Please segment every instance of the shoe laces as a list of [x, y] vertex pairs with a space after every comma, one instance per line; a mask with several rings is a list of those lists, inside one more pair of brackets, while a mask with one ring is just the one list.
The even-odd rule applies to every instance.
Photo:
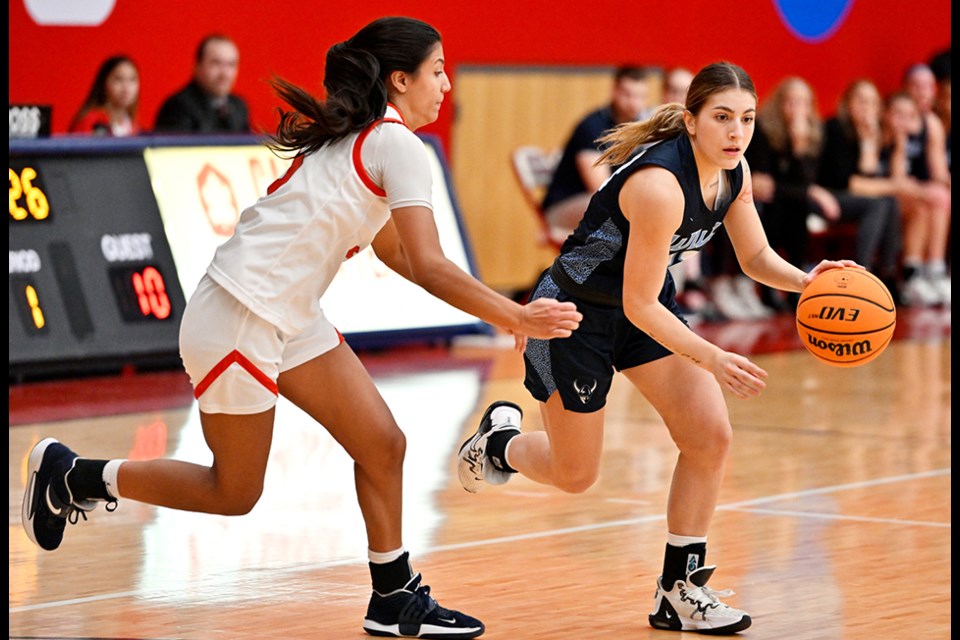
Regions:
[[[72, 503], [67, 506], [67, 512], [65, 516], [66, 521], [72, 525], [76, 525], [82, 516], [83, 521], [88, 521], [86, 514], [87, 510]], [[110, 500], [107, 500], [104, 507], [106, 511], [112, 513], [118, 508], [118, 502], [115, 498]]]
[[81, 516], [85, 522], [88, 519], [84, 510], [71, 506], [67, 511], [66, 520], [69, 524], [74, 525], [78, 523]]
[[719, 590], [715, 590], [705, 585], [700, 587], [696, 586], [689, 587], [685, 586], [681, 588], [681, 598], [686, 600], [694, 604], [704, 607], [726, 607], [729, 606], [719, 600], [719, 598], [732, 596], [735, 592], [731, 589]]

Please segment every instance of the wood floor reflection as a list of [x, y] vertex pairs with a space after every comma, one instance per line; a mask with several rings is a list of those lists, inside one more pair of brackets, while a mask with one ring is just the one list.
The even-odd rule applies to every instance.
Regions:
[[[710, 537], [709, 562], [719, 565], [711, 586], [738, 591], [728, 602], [751, 613], [755, 624], [741, 636], [757, 640], [949, 638], [951, 626], [951, 399], [950, 311], [910, 316], [885, 354], [863, 368], [828, 368], [795, 346], [788, 322], [704, 328], [716, 342], [740, 348], [770, 373], [767, 392], [755, 400], [728, 399], [736, 439]], [[264, 495], [252, 513], [238, 519], [176, 512], [127, 501], [112, 515], [100, 509], [68, 531], [59, 551], [44, 553], [29, 543], [19, 524], [27, 453], [34, 442], [52, 435], [87, 457], [147, 458], [165, 456], [208, 463], [195, 405], [180, 373], [172, 372], [105, 380], [11, 386], [9, 469], [9, 625], [11, 638], [358, 639], [369, 594], [363, 527], [353, 490], [351, 462], [328, 435], [291, 406], [281, 401]], [[404, 349], [362, 355], [409, 440], [404, 481], [404, 537], [415, 566], [441, 603], [484, 619], [489, 640], [565, 639], [663, 639], [687, 637], [651, 629], [646, 623], [665, 541], [664, 507], [676, 452], [650, 405], [619, 375], [609, 397], [602, 475], [591, 491], [574, 497], [520, 478], [472, 496], [456, 482], [454, 454], [489, 402], [503, 398], [522, 404], [525, 430], [542, 428], [536, 404], [523, 388], [521, 358], [507, 349], [464, 345], [452, 348]], [[146, 400], [137, 408], [138, 386]]]

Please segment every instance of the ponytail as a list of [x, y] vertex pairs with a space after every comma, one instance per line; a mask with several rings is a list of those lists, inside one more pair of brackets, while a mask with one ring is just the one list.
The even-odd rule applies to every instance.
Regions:
[[328, 51], [326, 59], [326, 72], [324, 83], [328, 96], [326, 101], [319, 100], [303, 89], [279, 77], [274, 77], [271, 83], [277, 95], [294, 110], [285, 112], [279, 108], [280, 120], [276, 134], [270, 137], [269, 146], [277, 152], [309, 154], [332, 142], [361, 129], [383, 117], [387, 105], [386, 89], [379, 77], [380, 65], [370, 53], [352, 48], [346, 43], [338, 43]]
[[679, 103], [669, 103], [659, 106], [652, 116], [646, 120], [621, 124], [597, 140], [602, 145], [608, 145], [595, 164], [605, 164], [618, 165], [629, 159], [637, 147], [647, 143], [665, 140], [685, 131], [683, 118], [684, 106]]

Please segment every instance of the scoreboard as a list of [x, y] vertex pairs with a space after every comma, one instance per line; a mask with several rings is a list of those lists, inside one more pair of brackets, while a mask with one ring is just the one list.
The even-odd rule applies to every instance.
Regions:
[[12, 376], [15, 372], [75, 371], [121, 363], [175, 361], [178, 356], [179, 319], [186, 304], [141, 154], [114, 156], [11, 156], [9, 164], [9, 363]]

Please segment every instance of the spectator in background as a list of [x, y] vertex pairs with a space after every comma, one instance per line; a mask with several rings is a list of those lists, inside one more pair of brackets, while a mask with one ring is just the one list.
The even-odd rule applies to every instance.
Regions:
[[[897, 256], [900, 236], [898, 211], [892, 199], [859, 196], [842, 189], [832, 192], [817, 183], [819, 158], [823, 139], [823, 128], [812, 87], [800, 77], [788, 77], [779, 83], [759, 111], [757, 131], [746, 155], [753, 175], [754, 197], [762, 206], [762, 218], [771, 246], [784, 253], [788, 261], [805, 266], [811, 262], [807, 218], [812, 212], [831, 222], [855, 222], [857, 227], [854, 260], [872, 271], [897, 295]], [[762, 297], [768, 305], [783, 310], [794, 308], [797, 300], [793, 297], [788, 305], [774, 298], [771, 290], [765, 289]], [[884, 257], [877, 261], [878, 253]]]
[[951, 171], [951, 50], [947, 49], [932, 56], [929, 62], [929, 66], [936, 79], [937, 89], [933, 110], [940, 119], [945, 131], [945, 144], [947, 156], [947, 169]]
[[951, 79], [948, 77], [938, 82], [938, 86], [937, 97], [934, 106], [934, 113], [939, 117], [944, 129], [945, 146], [947, 166], [948, 172], [952, 175], [951, 150]]
[[888, 99], [884, 121], [887, 145], [884, 153], [890, 176], [906, 185], [895, 193], [904, 213], [903, 258], [904, 290], [908, 303], [922, 306], [949, 305], [951, 301], [951, 283], [946, 266], [946, 256], [949, 233], [951, 201], [942, 128], [935, 133], [934, 129], [941, 126], [937, 116], [922, 113], [915, 99], [906, 90], [894, 94]]
[[608, 165], [594, 166], [602, 153], [597, 139], [603, 134], [618, 125], [648, 117], [652, 106], [652, 70], [634, 66], [622, 66], [615, 71], [609, 104], [589, 113], [578, 124], [566, 144], [560, 161], [545, 194], [542, 206], [549, 226], [571, 233], [579, 223], [592, 195], [610, 175], [612, 170]]
[[88, 95], [69, 125], [68, 132], [109, 136], [126, 136], [139, 134], [140, 128], [137, 117], [139, 102], [139, 72], [137, 66], [132, 59], [125, 55], [117, 55], [106, 59], [99, 67]]
[[674, 103], [685, 104], [688, 88], [694, 76], [692, 72], [685, 68], [679, 67], [675, 67], [668, 71], [665, 78], [661, 103]]
[[823, 144], [820, 155], [818, 183], [830, 189], [840, 204], [842, 214], [859, 220], [857, 238], [857, 255], [877, 256], [865, 265], [880, 270], [877, 276], [882, 278], [895, 296], [900, 296], [898, 284], [890, 271], [895, 270], [900, 249], [900, 211], [896, 196], [910, 186], [907, 180], [891, 177], [881, 155], [884, 144], [881, 127], [882, 104], [879, 92], [873, 82], [867, 79], [857, 79], [847, 86], [840, 99], [836, 115], [825, 122]]
[[215, 34], [204, 38], [197, 48], [193, 78], [189, 84], [164, 102], [157, 116], [155, 127], [156, 131], [194, 133], [237, 133], [250, 131], [247, 105], [243, 99], [231, 93], [237, 77], [240, 52], [234, 42], [227, 36]]

